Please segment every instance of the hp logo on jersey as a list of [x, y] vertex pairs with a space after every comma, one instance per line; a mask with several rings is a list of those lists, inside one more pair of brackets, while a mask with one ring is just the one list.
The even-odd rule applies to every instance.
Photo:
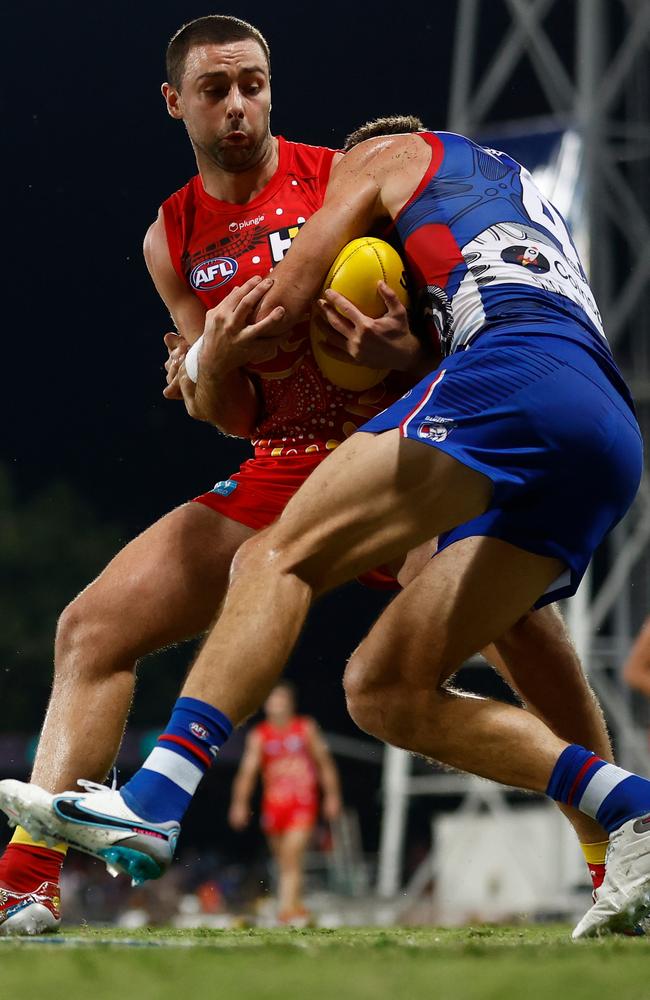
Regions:
[[201, 262], [194, 266], [189, 276], [190, 285], [197, 291], [210, 291], [223, 285], [233, 278], [238, 269], [238, 262], [232, 257], [215, 257]]

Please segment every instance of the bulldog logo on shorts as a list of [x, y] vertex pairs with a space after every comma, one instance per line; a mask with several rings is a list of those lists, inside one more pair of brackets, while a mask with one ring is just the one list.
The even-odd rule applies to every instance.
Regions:
[[445, 441], [449, 434], [457, 425], [451, 418], [436, 416], [427, 416], [417, 429], [417, 436], [421, 439], [439, 443]]

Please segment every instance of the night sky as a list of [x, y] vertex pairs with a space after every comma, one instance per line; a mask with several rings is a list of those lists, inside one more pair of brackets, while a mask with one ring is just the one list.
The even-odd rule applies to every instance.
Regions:
[[[164, 353], [161, 336], [171, 325], [147, 275], [141, 252], [142, 238], [161, 201], [196, 172], [192, 152], [182, 125], [167, 117], [159, 90], [164, 74], [164, 50], [169, 37], [183, 22], [210, 12], [231, 13], [256, 23], [270, 41], [273, 72], [273, 131], [295, 140], [338, 146], [348, 132], [369, 118], [386, 113], [415, 113], [432, 127], [445, 127], [449, 88], [448, 81], [456, 6], [453, 2], [308, 5], [252, 2], [221, 10], [194, 3], [125, 3], [93, 5], [64, 1], [12, 4], [4, 14], [9, 178], [4, 189], [3, 212], [8, 251], [5, 327], [5, 409], [0, 460], [7, 465], [20, 496], [26, 498], [55, 479], [70, 482], [99, 517], [118, 524], [124, 541], [177, 504], [229, 476], [248, 453], [248, 446], [188, 419], [181, 404], [162, 399]], [[349, 731], [338, 685], [344, 658], [377, 611], [378, 599], [352, 584], [356, 599], [327, 598], [300, 649], [305, 708], [325, 705], [325, 723]], [[498, 117], [519, 116], [535, 110], [539, 94], [528, 78], [525, 87], [513, 87], [499, 104]], [[486, 61], [508, 20], [496, 1], [482, 29]], [[570, 51], [571, 39], [560, 19], [554, 32]]]

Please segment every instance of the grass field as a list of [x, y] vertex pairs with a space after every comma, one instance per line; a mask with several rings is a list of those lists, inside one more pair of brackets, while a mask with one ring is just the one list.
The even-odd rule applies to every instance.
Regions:
[[618, 938], [571, 944], [568, 927], [532, 927], [443, 929], [391, 929], [190, 931], [146, 931], [130, 932], [72, 929], [49, 941], [0, 939], [0, 997], [24, 1000], [98, 1000], [136, 997], [140, 1000], [191, 1000], [216, 997], [240, 1000], [407, 1000], [420, 997], [435, 1000], [465, 1000], [515, 998], [525, 1000], [650, 1000], [650, 940]]

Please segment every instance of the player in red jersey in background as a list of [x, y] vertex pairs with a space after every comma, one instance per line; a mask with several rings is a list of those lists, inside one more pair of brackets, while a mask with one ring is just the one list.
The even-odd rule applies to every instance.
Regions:
[[265, 720], [254, 727], [248, 735], [244, 754], [233, 785], [229, 822], [234, 829], [241, 831], [250, 821], [250, 803], [260, 772], [263, 784], [261, 824], [278, 867], [278, 921], [287, 924], [303, 923], [309, 916], [302, 899], [305, 853], [319, 813], [319, 784], [323, 792], [322, 812], [329, 822], [337, 819], [341, 810], [340, 786], [336, 766], [314, 719], [297, 715], [293, 686], [285, 681], [273, 688], [264, 704]]

